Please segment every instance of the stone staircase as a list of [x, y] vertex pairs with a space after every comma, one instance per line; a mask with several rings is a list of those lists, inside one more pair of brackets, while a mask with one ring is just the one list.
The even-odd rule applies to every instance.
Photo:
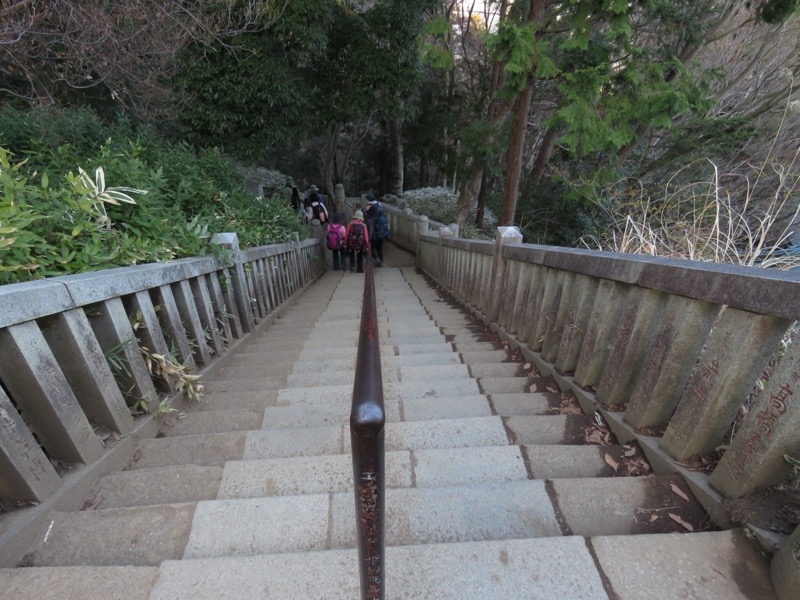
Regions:
[[[617, 445], [602, 423], [525, 364], [410, 267], [375, 269], [387, 422], [386, 429], [386, 598], [568, 598], [572, 599], [715, 598], [774, 599], [768, 576], [768, 560], [738, 531], [715, 531], [680, 476], [654, 476], [637, 447]], [[128, 469], [101, 478], [81, 512], [53, 514], [15, 569], [0, 569], [0, 598], [301, 598], [350, 599], [359, 597], [348, 423], [364, 276], [329, 272], [283, 317], [255, 333], [204, 377], [207, 402], [194, 404], [188, 414], [168, 417], [158, 438], [140, 441]]]

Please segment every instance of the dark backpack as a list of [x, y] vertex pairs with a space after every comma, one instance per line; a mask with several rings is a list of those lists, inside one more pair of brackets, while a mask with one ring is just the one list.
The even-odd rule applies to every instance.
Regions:
[[364, 249], [366, 244], [365, 239], [366, 224], [360, 223], [351, 223], [350, 229], [347, 241], [348, 250], [360, 251]]
[[327, 236], [327, 248], [333, 250], [341, 250], [343, 247], [343, 238], [339, 235], [342, 228], [342, 225], [333, 224], [328, 227]]
[[374, 231], [377, 239], [388, 239], [390, 236], [390, 231], [387, 218], [384, 212], [381, 209], [374, 222]]
[[321, 202], [317, 201], [318, 202], [312, 202], [312, 210], [313, 218], [318, 219], [322, 223], [326, 223], [326, 214], [323, 206]]

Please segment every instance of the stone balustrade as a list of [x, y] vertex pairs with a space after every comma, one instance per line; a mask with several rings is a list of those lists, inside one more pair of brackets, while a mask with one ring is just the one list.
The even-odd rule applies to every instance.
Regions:
[[[726, 521], [716, 510], [722, 497], [738, 497], [758, 489], [778, 484], [792, 471], [783, 454], [800, 456], [800, 343], [785, 345], [785, 335], [800, 317], [800, 273], [524, 244], [517, 228], [499, 228], [496, 242], [420, 236], [417, 264], [546, 372], [555, 374], [560, 387], [574, 390], [587, 413], [598, 412], [622, 441], [639, 440], [657, 471], [682, 472], [717, 521]], [[725, 452], [709, 477], [686, 467], [692, 458], [721, 449]], [[743, 423], [733, 432], [738, 413], [769, 365], [774, 366]]]
[[[70, 465], [95, 463], [106, 452], [106, 444], [140, 430], [142, 417], [134, 419], [129, 408], [144, 399], [153, 409], [161, 398], [175, 395], [175, 382], [152, 375], [140, 346], [184, 365], [197, 374], [324, 271], [318, 239], [240, 250], [235, 234], [219, 234], [214, 240], [222, 249], [216, 255], [86, 273], [0, 287], [0, 501], [42, 501], [58, 490]], [[124, 365], [122, 369], [110, 367], [113, 362]]]

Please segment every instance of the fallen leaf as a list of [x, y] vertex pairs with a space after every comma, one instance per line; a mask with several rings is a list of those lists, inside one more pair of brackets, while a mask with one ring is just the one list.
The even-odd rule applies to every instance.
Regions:
[[690, 524], [685, 521], [679, 516], [672, 513], [668, 513], [668, 516], [674, 521], [682, 526], [689, 531], [694, 531], [694, 527]]
[[533, 392], [537, 392], [538, 389], [536, 384], [532, 384], [530, 387], [530, 391]]
[[618, 471], [619, 463], [614, 460], [608, 453], [605, 453], [604, 458], [606, 463], [613, 468], [616, 473], [617, 469]]
[[523, 367], [525, 370], [529, 370], [531, 367], [531, 363], [525, 363], [523, 366]]
[[654, 514], [651, 515], [650, 520], [651, 523], [657, 520], [658, 519], [658, 515], [654, 513]]
[[629, 448], [631, 449], [625, 451], [624, 454], [624, 456], [629, 457], [631, 457], [635, 455], [636, 453], [636, 448]]
[[689, 497], [676, 485], [671, 483], [671, 487], [672, 491], [686, 501], [689, 502]]

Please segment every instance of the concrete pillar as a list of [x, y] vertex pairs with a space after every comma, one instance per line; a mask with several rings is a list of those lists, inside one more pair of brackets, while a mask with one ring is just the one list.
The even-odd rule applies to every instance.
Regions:
[[222, 293], [222, 289], [219, 281], [220, 273], [211, 273], [209, 276], [210, 293], [214, 312], [223, 329], [223, 334], [229, 345], [233, 342], [233, 337], [240, 338], [241, 336], [240, 332], [234, 329], [234, 324], [235, 320], [230, 317], [231, 312], [227, 307]]
[[530, 333], [528, 341], [528, 346], [531, 350], [540, 351], [543, 346], [548, 320], [547, 318], [550, 313], [555, 298], [558, 281], [558, 271], [547, 267], [542, 267], [540, 283], [540, 290], [537, 290], [537, 294], [535, 300], [534, 310], [530, 324]]
[[227, 351], [220, 335], [219, 328], [214, 314], [213, 307], [205, 275], [201, 275], [190, 280], [190, 284], [195, 301], [198, 307], [198, 312], [205, 331], [210, 335], [210, 343], [216, 355], [221, 356]]
[[627, 303], [627, 297], [630, 286], [608, 280], [601, 280], [598, 286], [595, 300], [591, 312], [574, 376], [575, 382], [584, 387], [597, 385], [601, 380], [613, 346], [613, 334], [620, 325], [620, 321]]
[[781, 359], [719, 464], [710, 477], [710, 484], [727, 497], [738, 497], [758, 489], [780, 484], [791, 472], [791, 465], [783, 459], [784, 455], [790, 455], [796, 458], [800, 444], [800, 357], [800, 344], [796, 339]]
[[710, 334], [697, 366], [682, 393], [676, 410], [660, 443], [662, 449], [678, 461], [684, 461], [693, 455], [708, 453], [722, 442], [741, 407], [790, 324], [788, 320], [760, 315], [726, 307]]
[[60, 478], [1, 386], [0, 389], [0, 497], [7, 500], [30, 500], [41, 502], [57, 490], [61, 483]]
[[558, 275], [556, 292], [550, 312], [547, 317], [547, 322], [545, 332], [545, 337], [542, 349], [542, 358], [551, 363], [555, 362], [569, 311], [575, 274], [561, 270]]
[[[181, 362], [193, 369], [197, 367], [190, 347], [188, 335], [184, 326], [172, 289], [170, 285], [162, 285], [157, 290], [162, 310], [161, 318], [171, 343], [178, 351]], [[235, 301], [230, 281], [228, 286], [229, 301]], [[239, 313], [234, 303], [230, 303], [230, 310]]]
[[121, 298], [112, 298], [99, 304], [96, 313], [91, 322], [98, 341], [105, 353], [121, 347], [120, 353], [127, 363], [128, 373], [115, 373], [115, 377], [121, 390], [136, 400], [156, 401], [158, 397], [152, 378], [139, 348], [135, 333], [132, 328], [129, 317]]
[[[412, 232], [412, 237], [410, 240], [411, 244], [415, 249], [415, 253], [417, 257], [418, 265], [419, 263], [420, 249], [420, 240], [422, 236], [427, 236], [429, 233], [429, 221], [428, 216], [420, 215], [417, 219], [416, 231]], [[408, 216], [412, 213], [411, 209], [406, 209]]]
[[633, 389], [638, 374], [642, 368], [649, 349], [654, 342], [653, 332], [663, 316], [666, 299], [666, 294], [647, 289], [633, 288], [630, 292], [634, 295], [630, 300], [622, 318], [618, 323], [614, 345], [596, 393], [597, 399], [605, 405], [621, 405], [627, 402]]
[[[100, 424], [112, 431], [125, 434], [133, 427], [134, 421], [86, 315], [82, 309], [74, 309], [54, 315], [41, 323], [41, 331], [54, 355], [67, 358], [60, 363], [64, 374], [83, 411], [89, 420]], [[155, 312], [151, 305], [152, 315]]]
[[[52, 458], [68, 462], [90, 463], [102, 453], [102, 446], [80, 406], [58, 362], [35, 321], [31, 321], [0, 329], [0, 376], [6, 389], [30, 424], [31, 430], [35, 431], [41, 443]], [[134, 344], [134, 348], [142, 359], [138, 349]]]
[[181, 319], [185, 327], [190, 338], [194, 344], [193, 353], [196, 364], [206, 366], [211, 363], [211, 355], [205, 339], [205, 335], [201, 321], [194, 300], [190, 284], [187, 280], [183, 280], [172, 284], [172, 290]]
[[[522, 243], [522, 235], [520, 229], [515, 226], [504, 226], [497, 228], [495, 240], [495, 248], [492, 263], [490, 284], [487, 290], [501, 290], [506, 266], [504, 259], [502, 257], [503, 246], [510, 243]], [[502, 294], [494, 294], [491, 302], [487, 301], [485, 306], [490, 306], [489, 319], [493, 322], [497, 320], [499, 312], [504, 305], [506, 299], [502, 297]]]
[[596, 278], [581, 275], [577, 275], [569, 301], [569, 306], [555, 362], [555, 367], [562, 373], [575, 371], [590, 318], [596, 297], [599, 282]]
[[637, 381], [628, 403], [625, 421], [635, 428], [665, 425], [673, 413], [679, 397], [695, 365], [720, 309], [719, 305], [678, 296], [669, 296], [664, 314], [653, 337]]
[[253, 330], [254, 324], [252, 309], [244, 268], [241, 257], [241, 252], [238, 241], [237, 233], [216, 233], [212, 238], [211, 242], [228, 251], [231, 255], [232, 264], [230, 270], [233, 292], [239, 311], [239, 316], [243, 332], [248, 333]]

